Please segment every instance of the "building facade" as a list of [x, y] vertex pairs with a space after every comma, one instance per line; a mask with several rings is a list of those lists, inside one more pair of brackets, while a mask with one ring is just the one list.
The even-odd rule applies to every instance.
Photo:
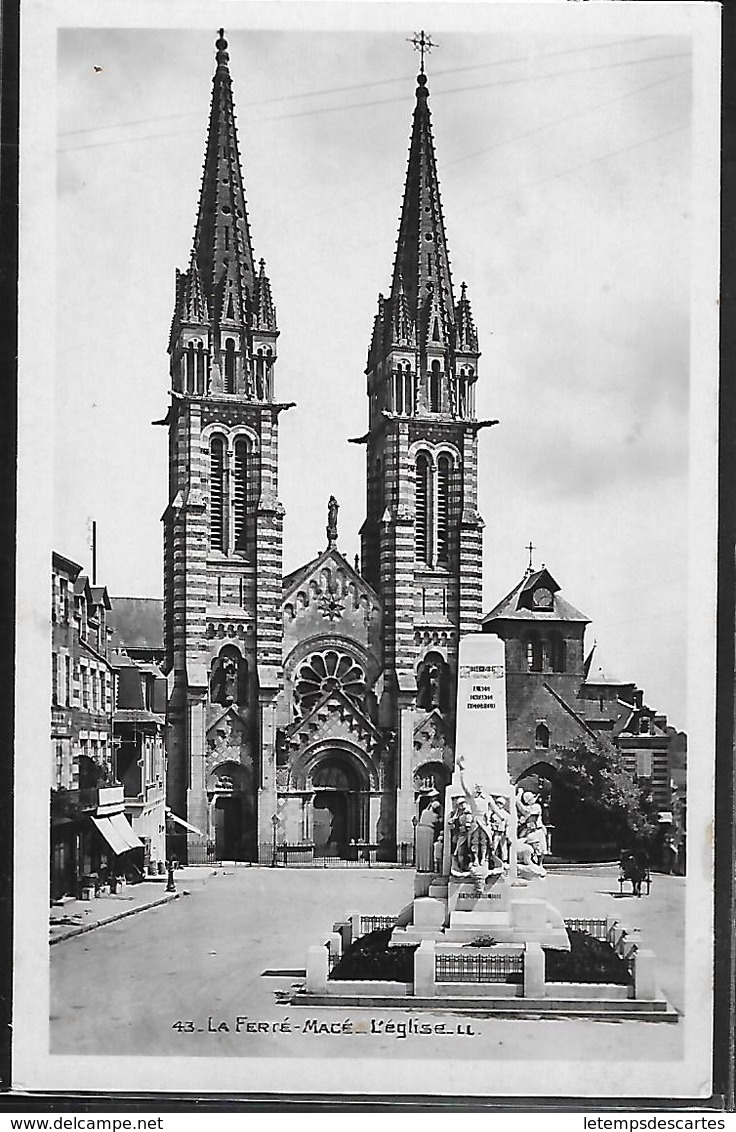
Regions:
[[166, 737], [167, 683], [161, 667], [164, 655], [163, 640], [163, 606], [160, 599], [146, 598], [112, 597], [109, 619], [111, 630], [111, 662], [115, 673], [116, 687], [114, 725], [117, 778], [123, 788], [125, 812], [133, 830], [142, 843], [144, 872], [154, 871], [167, 860], [166, 845], [167, 810], [166, 795]]
[[505, 642], [506, 666], [509, 770], [514, 781], [537, 776], [553, 783], [560, 750], [607, 740], [621, 752], [625, 768], [648, 791], [664, 825], [681, 826], [681, 820], [673, 812], [673, 790], [686, 739], [667, 724], [667, 718], [646, 705], [643, 692], [634, 682], [619, 680], [601, 666], [596, 644], [586, 654], [584, 636], [590, 621], [562, 596], [561, 587], [546, 568], [536, 571], [530, 567], [518, 585], [483, 618], [483, 631], [496, 634]]
[[105, 587], [91, 585], [81, 566], [55, 551], [52, 559], [51, 648], [52, 670], [51, 705], [51, 897], [78, 893], [84, 877], [129, 861], [131, 852], [141, 847], [124, 816], [123, 790], [116, 778], [113, 718], [115, 699], [114, 671], [110, 661], [110, 630], [108, 622], [111, 604]]
[[250, 857], [274, 838], [342, 855], [358, 841], [376, 845], [387, 859], [412, 840], [419, 794], [449, 781], [453, 762], [455, 681], [459, 635], [480, 629], [482, 521], [477, 504], [477, 433], [485, 425], [474, 416], [479, 344], [465, 284], [455, 300], [438, 181], [425, 74], [419, 74], [399, 235], [389, 295], [380, 297], [367, 361], [368, 429], [357, 441], [366, 447], [367, 510], [362, 532], [362, 564], [348, 562], [338, 549], [337, 500], [330, 500], [324, 553], [294, 572], [282, 577], [282, 508], [278, 498], [278, 421], [289, 406], [276, 393], [277, 323], [269, 278], [253, 253], [238, 149], [226, 40], [219, 36], [206, 153], [194, 242], [188, 269], [178, 275], [170, 343], [169, 502], [164, 514], [166, 667], [169, 674], [169, 803], [173, 812], [207, 833], [219, 856]]
[[664, 722], [646, 709], [634, 685], [617, 686], [612, 698], [593, 683], [583, 649], [586, 618], [564, 602], [549, 572], [532, 573], [482, 621], [481, 596], [483, 523], [478, 505], [477, 434], [495, 421], [477, 420], [478, 338], [465, 282], [456, 297], [451, 272], [423, 62], [417, 82], [399, 231], [389, 291], [379, 297], [366, 364], [367, 430], [354, 441], [366, 451], [366, 517], [361, 529], [361, 560], [350, 563], [339, 550], [338, 500], [329, 499], [323, 553], [284, 577], [282, 567], [283, 510], [278, 497], [279, 417], [293, 406], [278, 399], [276, 369], [279, 328], [265, 261], [254, 256], [238, 146], [227, 44], [221, 31], [217, 44], [206, 151], [193, 246], [187, 269], [177, 273], [170, 341], [170, 406], [164, 422], [169, 436], [169, 489], [164, 526], [164, 665], [168, 678], [168, 807], [181, 826], [176, 855], [192, 857], [201, 830], [214, 857], [256, 860], [278, 843], [348, 857], [361, 842], [375, 847], [379, 858], [393, 859], [412, 843], [415, 823], [428, 790], [448, 784], [454, 763], [456, 678], [459, 638], [482, 629], [502, 635], [507, 647], [510, 770], [518, 779], [557, 746], [609, 731], [631, 761], [664, 791]]

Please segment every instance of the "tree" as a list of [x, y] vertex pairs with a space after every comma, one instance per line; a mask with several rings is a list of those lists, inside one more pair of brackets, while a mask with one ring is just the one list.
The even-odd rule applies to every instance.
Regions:
[[556, 843], [568, 849], [577, 845], [600, 846], [619, 850], [625, 848], [651, 848], [657, 827], [650, 790], [629, 773], [619, 751], [605, 739], [588, 745], [581, 742], [571, 747], [560, 749], [554, 787], [552, 819], [556, 830]]

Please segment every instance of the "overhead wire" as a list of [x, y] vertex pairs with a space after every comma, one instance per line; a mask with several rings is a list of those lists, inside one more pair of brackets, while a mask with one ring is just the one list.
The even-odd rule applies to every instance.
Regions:
[[[251, 107], [338, 93], [408, 82], [407, 74], [391, 78], [381, 79], [312, 91], [306, 91], [272, 96], [268, 98], [251, 100], [241, 103], [241, 107]], [[99, 131], [133, 125], [145, 124], [149, 122], [174, 120], [190, 117], [199, 117], [201, 113], [200, 109], [171, 115], [166, 115], [99, 126], [77, 128], [60, 132], [60, 136]], [[491, 67], [512, 65], [521, 62], [528, 62], [536, 56], [527, 54], [509, 59], [496, 60], [450, 68], [433, 68], [432, 75], [457, 74]], [[607, 44], [594, 44], [583, 47], [562, 49], [558, 51], [545, 52], [537, 58], [551, 58], [578, 53], [585, 50], [608, 48], [619, 46], [628, 46], [642, 42], [651, 42], [652, 37], [641, 37], [637, 39], [617, 41]]]
[[[589, 67], [539, 74], [531, 74], [466, 86], [434, 90], [432, 96], [434, 100], [458, 93], [465, 93], [497, 87], [546, 80], [647, 63], [690, 57], [690, 52], [677, 52], [668, 54], [594, 65]], [[403, 93], [387, 99], [377, 99], [356, 103], [350, 103], [327, 107], [318, 107], [259, 119], [255, 122], [251, 121], [250, 125], [260, 125], [278, 121], [364, 109], [406, 101]], [[192, 126], [185, 129], [129, 138], [118, 138], [60, 147], [58, 151], [62, 153], [86, 149], [160, 139], [188, 134], [200, 128]], [[160, 121], [160, 117], [129, 122], [129, 125]], [[82, 131], [62, 131], [59, 136], [69, 136]], [[88, 128], [93, 131], [120, 127], [110, 126]]]

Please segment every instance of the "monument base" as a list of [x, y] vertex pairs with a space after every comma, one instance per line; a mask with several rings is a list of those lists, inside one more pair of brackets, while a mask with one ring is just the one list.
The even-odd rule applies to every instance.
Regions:
[[399, 946], [433, 939], [438, 943], [472, 943], [487, 938], [496, 944], [522, 946], [526, 943], [537, 943], [548, 949], [569, 951], [570, 945], [563, 918], [559, 911], [542, 898], [529, 896], [505, 876], [488, 877], [480, 892], [473, 881], [462, 878], [433, 877], [426, 889], [427, 894], [414, 899], [412, 923], [394, 929], [390, 945]]

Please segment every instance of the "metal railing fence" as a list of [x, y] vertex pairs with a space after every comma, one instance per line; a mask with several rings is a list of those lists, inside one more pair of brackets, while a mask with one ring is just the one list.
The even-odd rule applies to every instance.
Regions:
[[521, 982], [523, 977], [523, 954], [503, 954], [491, 955], [484, 953], [475, 954], [450, 952], [435, 954], [435, 982], [446, 983], [492, 983]]

